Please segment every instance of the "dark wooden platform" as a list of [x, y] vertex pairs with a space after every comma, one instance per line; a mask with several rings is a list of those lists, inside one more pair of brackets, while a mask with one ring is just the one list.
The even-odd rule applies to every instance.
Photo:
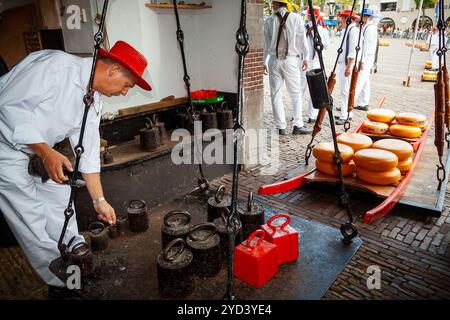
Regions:
[[[194, 193], [177, 199], [164, 206], [155, 209], [150, 212], [150, 229], [141, 234], [130, 234], [110, 241], [110, 247], [105, 251], [95, 254], [98, 268], [94, 277], [88, 283], [87, 291], [92, 294], [102, 299], [160, 299], [158, 288], [156, 268], [156, 259], [161, 250], [160, 228], [163, 216], [171, 210], [178, 209], [186, 210], [192, 214], [194, 224], [206, 221], [207, 211], [206, 199]], [[291, 226], [300, 232], [299, 249], [300, 257], [296, 262], [280, 266], [280, 271], [270, 282], [260, 289], [255, 289], [235, 278], [235, 293], [239, 299], [320, 299], [342, 271], [351, 258], [356, 252], [362, 243], [361, 239], [355, 238], [353, 243], [347, 246], [342, 243], [339, 230], [320, 224], [292, 216]], [[222, 299], [225, 293], [226, 285], [226, 268], [224, 264], [221, 271], [216, 277], [204, 279], [195, 278], [195, 291], [186, 299]], [[274, 210], [266, 209], [266, 217], [274, 214]]]

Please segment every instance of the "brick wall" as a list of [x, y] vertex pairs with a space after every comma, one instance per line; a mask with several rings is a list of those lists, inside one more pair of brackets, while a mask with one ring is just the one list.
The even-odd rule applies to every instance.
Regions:
[[254, 48], [249, 51], [246, 57], [245, 61], [244, 78], [244, 87], [246, 92], [249, 92], [257, 90], [263, 90], [263, 49], [258, 48]]

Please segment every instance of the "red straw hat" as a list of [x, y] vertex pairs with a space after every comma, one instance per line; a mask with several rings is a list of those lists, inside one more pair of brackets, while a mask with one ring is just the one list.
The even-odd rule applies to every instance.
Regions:
[[143, 74], [148, 64], [146, 58], [129, 44], [123, 41], [118, 41], [110, 50], [109, 52], [101, 48], [99, 50], [99, 57], [105, 57], [115, 61], [119, 63], [134, 75], [137, 79], [137, 85], [143, 89], [148, 91], [152, 90], [151, 86], [142, 78]]
[[[348, 9], [344, 10], [345, 11], [339, 13], [338, 16], [344, 18], [349, 17], [347, 16], [351, 16], [350, 15], [351, 10]], [[354, 11], [352, 14], [352, 19], [355, 20], [359, 19], [359, 17]]]

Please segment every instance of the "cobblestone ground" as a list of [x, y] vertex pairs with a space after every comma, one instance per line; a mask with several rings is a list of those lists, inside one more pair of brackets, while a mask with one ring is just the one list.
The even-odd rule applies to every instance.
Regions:
[[[325, 295], [323, 299], [450, 299], [450, 255], [448, 246], [450, 239], [450, 218], [447, 208], [440, 218], [432, 218], [397, 210], [371, 224], [357, 223], [363, 241], [363, 245]], [[433, 84], [419, 81], [424, 63], [428, 58], [428, 53], [415, 49], [411, 71], [412, 79], [410, 88], [403, 87], [402, 82], [406, 76], [410, 47], [405, 46], [405, 40], [389, 39], [390, 47], [380, 47], [377, 74], [372, 75], [372, 88], [371, 105], [374, 106], [382, 96], [386, 96], [385, 106], [396, 111], [414, 111], [426, 114], [430, 113], [434, 104]], [[340, 208], [337, 202], [336, 195], [309, 189], [302, 189], [272, 196], [256, 196], [259, 201], [281, 210], [285, 210], [300, 217], [337, 227], [346, 220], [346, 212]], [[260, 185], [283, 180], [287, 173], [303, 162], [305, 148], [309, 141], [309, 136], [293, 136], [289, 134], [282, 138], [280, 145], [281, 170], [274, 176], [260, 176], [257, 170], [241, 174], [240, 192], [243, 198], [249, 190], [257, 191]], [[367, 267], [373, 265], [379, 265], [382, 271], [382, 282], [380, 290], [368, 290], [366, 283], [368, 278]], [[265, 123], [267, 127], [273, 127], [273, 121], [268, 83], [266, 78], [265, 95]], [[326, 52], [325, 63], [329, 75], [339, 41], [334, 41], [333, 46]], [[373, 207], [373, 203], [363, 199], [354, 199], [354, 207], [357, 212]], [[318, 137], [317, 141], [331, 141], [331, 136], [327, 120], [324, 128]], [[356, 111], [352, 125], [359, 123], [365, 116], [364, 112]], [[219, 181], [215, 181], [216, 186], [221, 183], [230, 184], [230, 177], [226, 176]], [[340, 99], [337, 87], [333, 96], [337, 106]], [[450, 197], [448, 193], [445, 200], [446, 208], [450, 203]], [[286, 93], [283, 101], [290, 106]], [[286, 110], [290, 119], [290, 109]]]

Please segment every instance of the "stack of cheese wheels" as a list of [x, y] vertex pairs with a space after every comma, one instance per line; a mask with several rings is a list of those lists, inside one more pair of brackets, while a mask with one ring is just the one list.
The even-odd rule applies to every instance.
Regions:
[[346, 133], [339, 135], [337, 138], [337, 142], [348, 146], [352, 148], [355, 153], [360, 150], [369, 148], [372, 146], [373, 142], [371, 138], [365, 135], [357, 133]]
[[400, 137], [407, 138], [421, 138], [423, 128], [426, 126], [427, 120], [425, 116], [421, 114], [413, 113], [401, 113], [396, 116], [396, 120], [397, 124], [391, 126], [389, 129], [390, 134]]
[[401, 177], [401, 172], [397, 167], [398, 163], [398, 159], [396, 155], [389, 151], [378, 149], [364, 149], [357, 152], [354, 157], [354, 161], [356, 165], [356, 175], [361, 180], [371, 184], [385, 186], [397, 183]]
[[377, 141], [373, 144], [373, 148], [378, 149], [389, 151], [395, 154], [398, 159], [398, 163], [397, 167], [401, 172], [402, 174], [408, 172], [412, 166], [413, 162], [412, 155], [413, 157], [413, 148], [411, 144], [405, 141], [397, 139], [384, 139]]
[[384, 134], [388, 132], [389, 128], [389, 124], [394, 120], [396, 116], [395, 112], [389, 109], [375, 108], [376, 109], [371, 109], [367, 112], [367, 116], [368, 120], [364, 122], [362, 129], [363, 132], [371, 134]]
[[[316, 167], [319, 172], [329, 175], [338, 176], [338, 170], [336, 165], [334, 159], [335, 152], [333, 143], [325, 143], [318, 143], [313, 149], [313, 154], [316, 159]], [[347, 145], [339, 143], [338, 146], [341, 156], [343, 160], [342, 167], [342, 172], [344, 176], [350, 175], [354, 173], [355, 168], [355, 164], [351, 161], [354, 155], [353, 149]]]

